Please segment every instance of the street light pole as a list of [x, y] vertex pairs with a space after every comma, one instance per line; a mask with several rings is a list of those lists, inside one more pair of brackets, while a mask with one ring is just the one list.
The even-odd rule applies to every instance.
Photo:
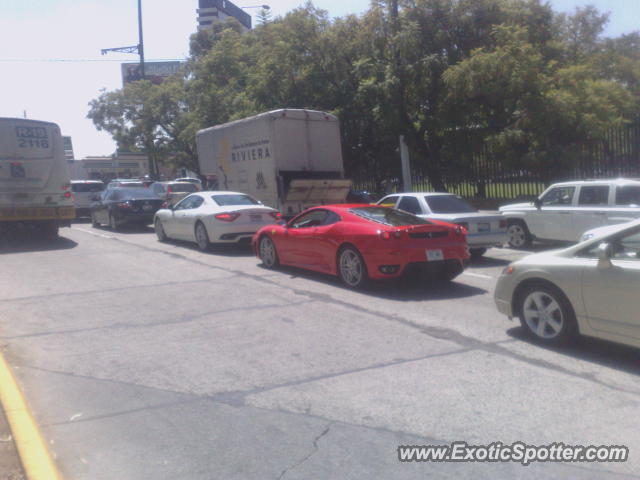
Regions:
[[140, 71], [141, 79], [145, 79], [144, 51], [143, 35], [142, 26], [142, 13], [141, 0], [137, 0], [138, 8], [138, 23], [139, 41], [138, 45], [125, 47], [117, 47], [113, 48], [101, 49], [101, 54], [104, 55], [109, 52], [132, 53], [138, 53], [140, 58]]
[[138, 0], [138, 22], [139, 38], [138, 51], [140, 59], [140, 70], [142, 79], [146, 78], [145, 77], [144, 52], [143, 33], [142, 26], [142, 13], [141, 0]]

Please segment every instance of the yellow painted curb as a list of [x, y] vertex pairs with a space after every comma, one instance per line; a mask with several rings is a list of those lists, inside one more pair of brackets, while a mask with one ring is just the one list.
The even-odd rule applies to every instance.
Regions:
[[27, 479], [32, 480], [62, 480], [44, 440], [30, 412], [13, 374], [2, 353], [0, 351], [0, 402], [3, 407], [15, 441]]

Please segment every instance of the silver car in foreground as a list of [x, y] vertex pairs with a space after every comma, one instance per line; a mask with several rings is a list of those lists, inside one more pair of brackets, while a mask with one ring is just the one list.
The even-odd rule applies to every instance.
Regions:
[[471, 255], [475, 258], [481, 257], [491, 247], [504, 245], [508, 241], [507, 226], [507, 221], [501, 214], [486, 212], [481, 212], [461, 197], [453, 194], [434, 192], [412, 192], [406, 193], [390, 194], [381, 199], [377, 204], [397, 208], [426, 219], [434, 219], [448, 222], [462, 226], [467, 230], [467, 240]]
[[494, 298], [498, 310], [511, 318], [519, 317], [523, 327], [529, 334], [543, 343], [554, 344], [562, 343], [579, 334], [601, 338], [633, 346], [640, 347], [640, 221], [633, 221], [595, 235], [590, 239], [568, 248], [531, 255], [512, 263], [505, 268], [497, 283]]

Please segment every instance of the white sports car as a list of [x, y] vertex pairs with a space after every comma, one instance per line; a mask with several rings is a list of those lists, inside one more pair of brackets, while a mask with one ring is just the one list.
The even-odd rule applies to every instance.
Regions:
[[507, 266], [497, 282], [494, 297], [498, 310], [510, 317], [519, 317], [525, 330], [535, 338], [545, 343], [560, 343], [579, 333], [630, 345], [640, 347], [640, 322], [638, 293], [640, 289], [640, 220], [610, 227], [589, 239], [571, 247], [527, 256]]
[[169, 238], [195, 242], [202, 251], [207, 250], [211, 243], [225, 244], [246, 242], [250, 243], [253, 234], [263, 226], [275, 223], [281, 219], [281, 214], [275, 209], [265, 206], [259, 201], [244, 193], [225, 191], [202, 191], [187, 196], [174, 206], [157, 210], [154, 219], [154, 228], [159, 241], [164, 241]]

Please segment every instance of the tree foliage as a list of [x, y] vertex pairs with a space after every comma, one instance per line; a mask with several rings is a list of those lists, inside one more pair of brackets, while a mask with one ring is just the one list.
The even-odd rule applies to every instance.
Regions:
[[580, 149], [601, 137], [607, 129], [624, 121], [637, 108], [640, 97], [640, 32], [611, 39], [601, 37], [609, 16], [591, 7], [578, 8], [573, 14], [558, 14], [540, 0], [373, 0], [367, 13], [332, 19], [310, 2], [275, 20], [265, 14], [255, 29], [244, 34], [236, 21], [215, 25], [211, 31], [200, 31], [191, 37], [191, 54], [181, 76], [158, 86], [141, 81], [114, 92], [105, 92], [90, 104], [89, 116], [99, 128], [109, 131], [120, 146], [150, 151], [161, 161], [168, 158], [181, 165], [196, 166], [194, 137], [196, 130], [276, 108], [309, 108], [332, 112], [340, 118], [345, 165], [350, 176], [373, 172], [380, 177], [399, 171], [397, 146], [399, 134], [407, 138], [414, 166], [426, 173], [435, 189], [444, 189], [457, 172], [470, 168], [475, 150], [487, 147], [505, 166], [549, 174], [578, 158]]

